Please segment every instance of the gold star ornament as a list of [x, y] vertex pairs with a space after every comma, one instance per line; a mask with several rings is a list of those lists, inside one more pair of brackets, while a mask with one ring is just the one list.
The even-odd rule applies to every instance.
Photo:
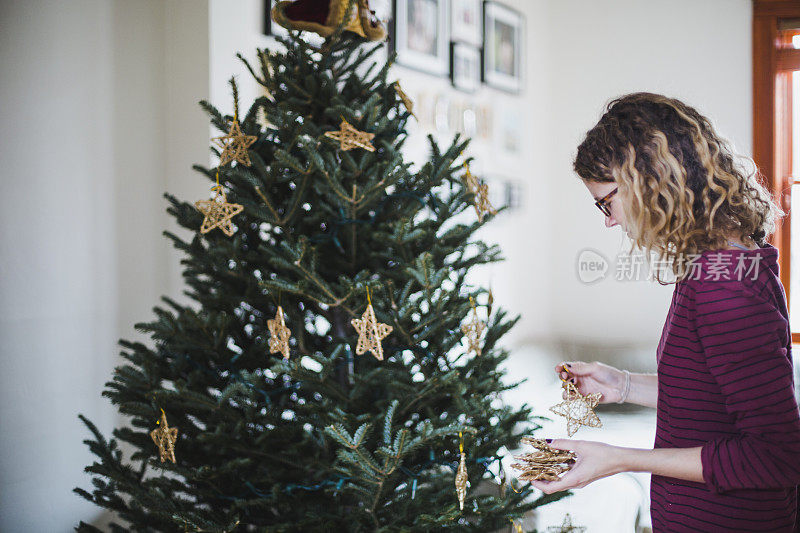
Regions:
[[556, 481], [560, 479], [560, 475], [567, 471], [573, 466], [577, 455], [571, 451], [554, 449], [543, 440], [524, 437], [521, 442], [533, 446], [536, 451], [514, 456], [514, 460], [519, 461], [510, 466], [515, 469], [520, 471], [519, 480], [526, 481], [540, 480], [545, 481]]
[[460, 327], [466, 337], [468, 342], [468, 349], [473, 352], [478, 356], [482, 356], [481, 337], [486, 327], [486, 324], [480, 320], [472, 297], [469, 298], [472, 306], [471, 319]]
[[367, 292], [368, 302], [368, 306], [360, 319], [352, 319], [351, 324], [357, 331], [359, 335], [356, 348], [356, 355], [362, 355], [368, 350], [379, 360], [384, 360], [381, 341], [390, 334], [393, 330], [392, 326], [377, 322], [371, 300], [369, 292]]
[[288, 359], [290, 355], [289, 342], [291, 332], [289, 328], [285, 326], [284, 318], [284, 314], [281, 306], [278, 306], [276, 313], [275, 318], [267, 321], [267, 325], [270, 333], [269, 346], [270, 354], [275, 353], [282, 353], [285, 360]]
[[563, 386], [566, 392], [566, 399], [562, 402], [550, 408], [550, 411], [567, 419], [567, 432], [570, 437], [579, 430], [581, 426], [593, 427], [597, 428], [602, 427], [602, 423], [593, 410], [599, 403], [603, 393], [594, 393], [582, 396], [573, 383], [564, 380]]
[[157, 423], [159, 427], [151, 431], [150, 435], [159, 450], [161, 463], [168, 460], [174, 463], [176, 462], [174, 451], [174, 446], [177, 439], [178, 428], [169, 428], [164, 410], [161, 408], [161, 415], [160, 419]]
[[217, 227], [228, 236], [232, 236], [234, 232], [232, 221], [232, 217], [243, 211], [243, 206], [239, 204], [229, 203], [221, 186], [216, 186], [212, 189], [217, 193], [213, 200], [202, 200], [195, 203], [196, 208], [205, 216], [200, 230], [204, 235]]
[[488, 185], [482, 182], [470, 172], [469, 164], [464, 163], [465, 172], [462, 178], [469, 193], [473, 194], [473, 205], [478, 216], [479, 222], [483, 222], [484, 217], [487, 213], [496, 214], [496, 210], [490, 202], [489, 198]]
[[360, 131], [343, 119], [340, 125], [340, 131], [331, 131], [325, 132], [325, 136], [339, 141], [341, 149], [345, 151], [355, 148], [361, 148], [374, 153], [375, 149], [371, 142], [375, 134]]
[[584, 526], [576, 526], [572, 525], [572, 520], [570, 514], [567, 513], [563, 521], [562, 525], [558, 526], [552, 526], [547, 528], [547, 533], [581, 533], [585, 532], [587, 528]]
[[402, 89], [399, 82], [395, 81], [393, 85], [394, 89], [398, 96], [400, 100], [406, 109], [414, 118], [418, 120], [417, 116], [415, 114], [413, 109], [414, 105], [412, 101]]
[[224, 166], [233, 161], [250, 167], [251, 163], [248, 152], [248, 148], [257, 140], [256, 136], [245, 135], [242, 133], [238, 119], [234, 118], [230, 131], [227, 135], [213, 138], [212, 141], [223, 150], [220, 155], [220, 166]]

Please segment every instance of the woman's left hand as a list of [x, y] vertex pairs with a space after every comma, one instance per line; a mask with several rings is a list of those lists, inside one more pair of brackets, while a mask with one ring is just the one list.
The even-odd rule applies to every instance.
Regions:
[[558, 481], [530, 481], [533, 486], [547, 494], [575, 488], [582, 488], [598, 479], [624, 471], [623, 461], [625, 449], [599, 442], [561, 439], [556, 439], [549, 444], [552, 448], [573, 451], [576, 455], [576, 460], [571, 469], [564, 473]]

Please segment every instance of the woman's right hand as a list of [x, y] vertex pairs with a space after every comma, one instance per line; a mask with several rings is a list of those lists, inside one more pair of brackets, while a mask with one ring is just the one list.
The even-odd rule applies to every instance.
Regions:
[[[573, 361], [557, 364], [555, 370], [562, 380], [573, 381], [581, 395], [596, 393], [602, 393], [601, 404], [614, 403], [620, 401], [625, 381], [625, 373], [611, 366], [598, 362], [590, 362]], [[566, 391], [562, 395], [566, 400]]]

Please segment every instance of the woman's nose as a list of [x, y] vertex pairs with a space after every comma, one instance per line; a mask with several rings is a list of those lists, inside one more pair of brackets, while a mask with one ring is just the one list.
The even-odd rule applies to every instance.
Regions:
[[619, 224], [613, 217], [613, 216], [608, 215], [610, 216], [606, 216], [605, 221], [606, 228], [607, 227], [613, 227]]

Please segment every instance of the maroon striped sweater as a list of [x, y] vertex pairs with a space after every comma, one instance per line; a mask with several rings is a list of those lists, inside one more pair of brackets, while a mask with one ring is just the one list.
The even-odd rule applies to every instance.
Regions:
[[658, 369], [658, 397], [655, 448], [701, 447], [704, 484], [653, 475], [651, 483], [651, 511], [654, 533], [754, 531], [793, 532], [798, 530], [798, 485], [800, 481], [800, 415], [794, 393], [790, 334], [786, 298], [778, 276], [777, 249], [768, 244], [757, 251], [731, 250], [704, 251], [693, 263], [689, 277], [677, 283], [657, 351]]

